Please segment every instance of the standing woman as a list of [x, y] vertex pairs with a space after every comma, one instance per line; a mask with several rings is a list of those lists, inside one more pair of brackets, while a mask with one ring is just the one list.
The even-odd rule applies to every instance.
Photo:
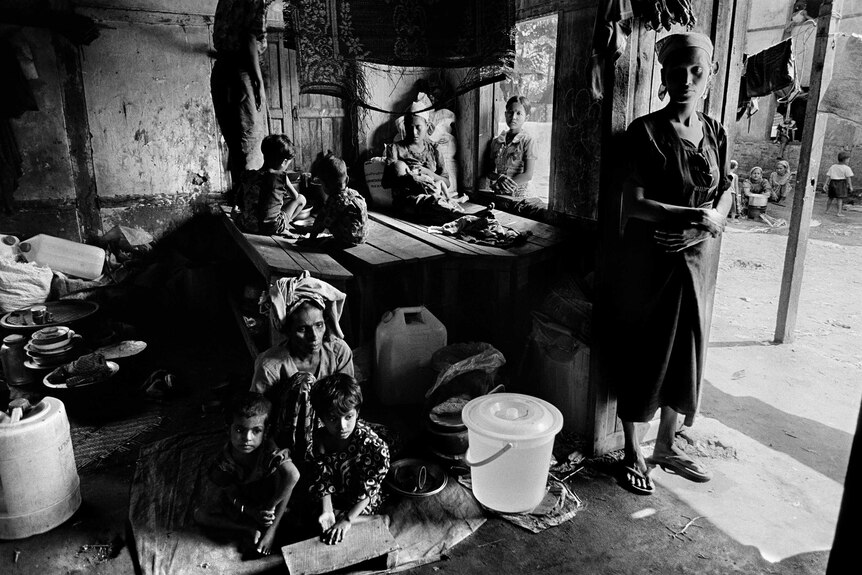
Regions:
[[[657, 43], [657, 57], [662, 66], [661, 77], [671, 101], [662, 109], [634, 120], [627, 130], [629, 171], [623, 187], [623, 251], [612, 295], [614, 320], [606, 349], [615, 349], [620, 357], [608, 364], [618, 396], [618, 415], [623, 423], [626, 447], [619, 478], [624, 487], [642, 495], [655, 491], [648, 471], [655, 465], [693, 481], [709, 481], [711, 473], [673, 444], [680, 414], [685, 415], [685, 425], [691, 425], [698, 408], [708, 338], [721, 235], [732, 200], [728, 171], [726, 134], [720, 123], [698, 111], [717, 67], [712, 61], [713, 47], [709, 37], [695, 33], [670, 34]], [[643, 456], [635, 429], [635, 422], [649, 422], [660, 408], [661, 418], [653, 455], [648, 461]]]

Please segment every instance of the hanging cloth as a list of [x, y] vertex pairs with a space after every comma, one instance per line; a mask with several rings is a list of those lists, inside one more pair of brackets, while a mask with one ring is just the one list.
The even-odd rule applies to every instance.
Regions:
[[353, 100], [364, 100], [367, 93], [357, 61], [397, 66], [412, 66], [438, 68], [467, 68], [469, 72], [461, 84], [461, 91], [503, 80], [513, 70], [514, 50], [515, 0], [437, 0], [433, 1], [403, 0], [392, 1], [370, 0], [299, 0], [291, 5], [298, 51], [300, 93], [326, 94]]
[[748, 97], [763, 96], [792, 86], [796, 80], [795, 65], [792, 47], [792, 39], [788, 39], [781, 42], [747, 58], [745, 70], [746, 92]]

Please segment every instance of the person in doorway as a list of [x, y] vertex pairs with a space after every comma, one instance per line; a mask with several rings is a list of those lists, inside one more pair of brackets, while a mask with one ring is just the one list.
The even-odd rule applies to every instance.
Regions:
[[211, 91], [216, 118], [228, 149], [228, 168], [232, 183], [227, 199], [232, 206], [236, 199], [236, 192], [245, 171], [257, 169], [262, 163], [258, 150], [262, 139], [267, 132], [266, 99], [259, 57], [267, 49], [266, 30], [266, 11], [273, 0], [219, 0], [213, 20], [213, 43], [216, 53], [216, 59], [211, 76]]
[[523, 126], [529, 116], [531, 109], [531, 103], [523, 96], [512, 96], [506, 103], [505, 118], [508, 129], [492, 140], [489, 147], [489, 164], [494, 167], [488, 175], [490, 187], [495, 193], [511, 195], [521, 199], [527, 194], [537, 158], [534, 141], [531, 135], [523, 130]]
[[348, 247], [358, 245], [365, 242], [368, 236], [368, 216], [366, 200], [355, 190], [348, 187], [349, 178], [345, 162], [330, 153], [317, 160], [311, 169], [321, 181], [327, 196], [327, 200], [321, 212], [317, 216], [308, 236], [313, 239], [327, 228], [340, 246]]
[[310, 392], [317, 379], [338, 373], [354, 376], [353, 353], [344, 340], [339, 323], [346, 295], [324, 281], [313, 278], [305, 271], [300, 276], [292, 278], [279, 278], [269, 292], [271, 319], [278, 332], [285, 336], [285, 340], [267, 349], [256, 358], [250, 390], [266, 395], [274, 403], [274, 439], [279, 447], [290, 449], [299, 466], [310, 457], [315, 418], [310, 402]]
[[306, 203], [305, 197], [297, 192], [289, 180], [286, 171], [294, 157], [292, 142], [284, 134], [274, 134], [264, 137], [261, 146], [264, 162], [260, 169], [245, 172], [238, 196], [239, 203], [241, 207], [240, 226], [245, 232], [266, 235], [279, 234], [293, 236], [287, 225], [301, 213]]
[[838, 154], [838, 163], [831, 165], [827, 172], [824, 184], [824, 188], [828, 193], [828, 198], [826, 208], [824, 213], [828, 213], [833, 200], [837, 200], [837, 217], [843, 217], [843, 207], [844, 201], [853, 191], [852, 182], [853, 172], [849, 165], [850, 153], [843, 151]]
[[445, 159], [437, 144], [431, 141], [428, 136], [433, 129], [429, 123], [429, 112], [423, 109], [424, 104], [417, 101], [412, 104], [409, 112], [404, 116], [405, 138], [392, 144], [388, 149], [387, 165], [383, 175], [382, 186], [392, 189], [393, 207], [407, 216], [422, 223], [433, 224], [441, 224], [454, 220], [465, 212], [458, 202], [451, 198], [449, 193], [450, 177], [446, 167]]
[[739, 177], [736, 171], [738, 168], [738, 162], [730, 159], [728, 177], [731, 183], [730, 191], [732, 195], [732, 204], [729, 214], [733, 219], [738, 220], [741, 212], [740, 197], [740, 190]]
[[234, 399], [228, 415], [228, 442], [210, 468], [204, 481], [204, 502], [194, 512], [195, 520], [201, 525], [234, 531], [245, 532], [251, 535], [255, 551], [262, 555], [269, 555], [273, 549], [276, 534], [295, 486], [299, 480], [299, 471], [291, 460], [289, 451], [278, 449], [268, 435], [271, 402], [258, 393], [247, 392]]
[[791, 173], [789, 163], [784, 160], [778, 160], [775, 171], [771, 172], [769, 179], [771, 190], [770, 201], [780, 204], [787, 197], [790, 192], [791, 182]]
[[[605, 332], [605, 349], [624, 350], [625, 361], [608, 361], [606, 367], [618, 394], [617, 413], [623, 424], [625, 447], [618, 478], [622, 486], [641, 495], [655, 491], [650, 472], [654, 465], [693, 481], [708, 481], [712, 474], [675, 443], [679, 414], [685, 416], [684, 425], [692, 425], [698, 409], [721, 239], [732, 200], [727, 165], [727, 138], [722, 124], [698, 111], [718, 66], [712, 61], [713, 47], [709, 37], [696, 33], [681, 33], [668, 35], [656, 44], [662, 82], [670, 98], [666, 107], [634, 120], [626, 132], [629, 165], [622, 189], [624, 223], [620, 264], [617, 268], [611, 293], [612, 327]], [[661, 419], [652, 457], [645, 459], [636, 432], [636, 422], [649, 422], [659, 409]]]
[[321, 541], [331, 545], [340, 543], [360, 516], [374, 514], [381, 501], [381, 484], [389, 469], [389, 452], [387, 444], [369, 427], [358, 419], [363, 399], [361, 388], [354, 378], [345, 374], [337, 374], [319, 380], [311, 393], [311, 402], [323, 425], [314, 433], [314, 457], [310, 473], [310, 492], [313, 499], [319, 502], [318, 524], [322, 532]]

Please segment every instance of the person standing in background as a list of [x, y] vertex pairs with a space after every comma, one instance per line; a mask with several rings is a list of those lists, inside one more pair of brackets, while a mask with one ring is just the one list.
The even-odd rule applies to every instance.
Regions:
[[228, 169], [231, 175], [231, 187], [228, 193], [228, 203], [233, 204], [236, 198], [235, 191], [242, 180], [243, 171], [260, 168], [263, 160], [260, 151], [261, 141], [268, 132], [266, 112], [266, 99], [259, 57], [267, 49], [266, 30], [266, 11], [272, 0], [219, 0], [214, 17], [213, 32], [213, 45], [216, 51], [216, 59], [211, 76], [211, 91], [216, 118], [228, 149]]

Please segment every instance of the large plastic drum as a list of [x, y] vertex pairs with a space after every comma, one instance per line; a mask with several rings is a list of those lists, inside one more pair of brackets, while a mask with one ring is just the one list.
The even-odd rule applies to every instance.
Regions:
[[46, 397], [32, 408], [23, 400], [16, 400], [9, 414], [0, 412], [0, 539], [19, 539], [48, 531], [70, 518], [79, 507], [81, 502], [79, 483], [71, 440], [69, 423], [63, 403], [54, 397]]
[[468, 447], [466, 463], [470, 466], [473, 492], [478, 501], [488, 508], [505, 513], [531, 512], [541, 502], [545, 494], [554, 437], [562, 428], [564, 418], [558, 409], [546, 401], [527, 395], [511, 393], [484, 395], [472, 400], [463, 408], [462, 419], [468, 430]]

